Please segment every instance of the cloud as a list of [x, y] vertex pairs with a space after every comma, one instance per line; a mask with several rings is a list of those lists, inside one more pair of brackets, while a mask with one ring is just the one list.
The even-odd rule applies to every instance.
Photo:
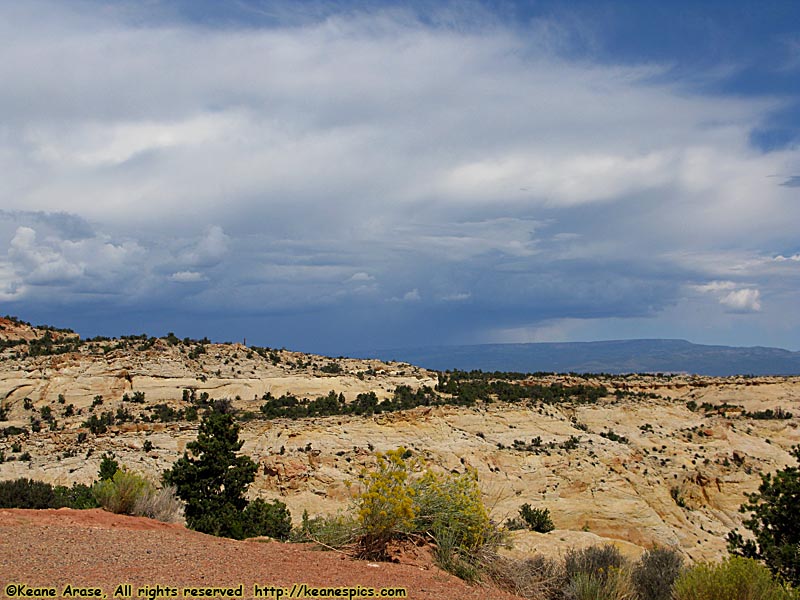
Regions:
[[37, 286], [45, 288], [60, 287], [74, 288], [76, 286], [96, 290], [114, 281], [120, 276], [127, 275], [131, 266], [142, 258], [142, 249], [135, 243], [115, 244], [106, 238], [97, 236], [76, 241], [54, 237], [38, 240], [37, 231], [29, 227], [21, 226], [16, 231], [9, 244], [7, 256], [16, 274], [18, 285]]
[[89, 121], [77, 128], [71, 127], [30, 128], [26, 132], [25, 140], [34, 150], [37, 159], [58, 166], [71, 166], [79, 168], [107, 167], [120, 165], [140, 155], [166, 150], [212, 143], [221, 136], [238, 126], [238, 120], [235, 114], [205, 114], [178, 121], [144, 122], [120, 122], [105, 124]]
[[362, 271], [363, 272], [357, 272], [347, 279], [348, 282], [371, 282], [375, 280], [375, 278], [367, 273]]
[[713, 281], [706, 284], [698, 285], [694, 287], [701, 292], [705, 292], [714, 293], [718, 292], [731, 290], [737, 287], [737, 283], [730, 281]]
[[757, 312], [761, 310], [760, 295], [760, 291], [756, 289], [738, 289], [730, 292], [719, 299], [720, 303], [736, 311], [743, 312]]
[[139, 239], [112, 236], [102, 231], [96, 231], [78, 218], [70, 215], [21, 212], [15, 213], [0, 213], [0, 292], [8, 295], [7, 299], [24, 300], [31, 304], [40, 304], [55, 296], [66, 305], [91, 301], [113, 302], [128, 305], [132, 302], [165, 302], [169, 292], [163, 285], [164, 281], [187, 282], [211, 282], [206, 274], [190, 268], [174, 269], [175, 265], [200, 264], [212, 269], [224, 260], [228, 252], [228, 238], [220, 228], [211, 227], [200, 236], [159, 240], [157, 244], [144, 235]]
[[422, 298], [419, 290], [415, 288], [406, 292], [400, 297], [393, 297], [389, 299], [392, 302], [414, 303], [419, 302]]
[[169, 276], [170, 280], [181, 283], [193, 283], [197, 282], [206, 281], [208, 278], [200, 272], [192, 271], [180, 271], [176, 272]]
[[267, 26], [197, 26], [132, 3], [124, 9], [88, 10], [92, 3], [37, 2], [0, 4], [0, 27], [6, 59], [0, 62], [3, 134], [0, 138], [0, 197], [0, 296], [27, 306], [94, 302], [120, 315], [146, 306], [150, 315], [197, 311], [220, 318], [232, 311], [278, 319], [299, 336], [313, 311], [322, 323], [341, 322], [342, 336], [419, 336], [445, 341], [465, 330], [538, 332], [542, 323], [661, 319], [675, 310], [753, 313], [767, 329], [782, 327], [778, 308], [799, 300], [800, 275], [791, 272], [799, 211], [792, 175], [780, 186], [769, 175], [794, 172], [800, 156], [796, 146], [762, 153], [751, 145], [751, 133], [787, 103], [779, 98], [712, 93], [720, 79], [714, 69], [682, 79], [668, 64], [572, 60], [570, 29], [562, 22], [534, 23], [535, 36], [465, 8], [435, 17], [373, 6], [354, 11], [334, 6], [299, 20], [276, 13]]
[[25, 282], [36, 285], [44, 285], [54, 283], [63, 283], [72, 281], [83, 275], [85, 269], [78, 263], [70, 262], [59, 251], [48, 245], [37, 244], [36, 231], [27, 227], [19, 227], [10, 243], [8, 255], [12, 263], [18, 267], [18, 271], [24, 275]]
[[[18, 144], [0, 163], [16, 175], [6, 189], [28, 189], [11, 200], [17, 206], [59, 211], [66, 201], [74, 212], [102, 221], [157, 223], [166, 230], [188, 218], [214, 222], [227, 213], [226, 231], [246, 228], [253, 223], [234, 215], [246, 214], [270, 230], [303, 232], [300, 219], [340, 235], [343, 227], [362, 229], [374, 216], [391, 228], [406, 217], [405, 208], [423, 202], [459, 218], [459, 209], [506, 203], [516, 207], [567, 207], [618, 201], [620, 197], [671, 187], [705, 193], [730, 175], [724, 167], [737, 160], [751, 163], [742, 173], [779, 158], [757, 159], [745, 151], [748, 130], [770, 104], [761, 101], [691, 96], [678, 87], [652, 82], [664, 69], [656, 65], [625, 67], [570, 63], [503, 27], [465, 32], [428, 25], [401, 11], [355, 15], [336, 15], [302, 26], [197, 31], [189, 27], [131, 27], [112, 21], [63, 18], [67, 25], [60, 31], [56, 20], [40, 28], [30, 23], [22, 36], [9, 26], [5, 34], [14, 57], [0, 68], [4, 80], [16, 82], [0, 100]], [[75, 13], [53, 4], [55, 15]]]
[[442, 297], [441, 299], [446, 302], [462, 302], [470, 299], [472, 295], [468, 292], [463, 292], [457, 293], [447, 295]]
[[748, 313], [757, 312], [761, 311], [760, 290], [747, 287], [744, 287], [732, 281], [713, 281], [706, 284], [697, 285], [693, 287], [702, 293], [708, 293], [717, 297], [719, 303], [733, 312]]
[[226, 235], [221, 227], [215, 225], [208, 228], [203, 238], [181, 254], [181, 261], [187, 265], [197, 267], [209, 267], [219, 264], [228, 251], [229, 242], [230, 238]]
[[779, 185], [792, 188], [800, 187], [800, 176], [796, 175], [789, 177]]

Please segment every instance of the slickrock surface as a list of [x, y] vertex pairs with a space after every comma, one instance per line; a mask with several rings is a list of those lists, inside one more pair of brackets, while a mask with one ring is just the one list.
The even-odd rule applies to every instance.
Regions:
[[[677, 547], [693, 560], [717, 559], [725, 554], [725, 534], [743, 522], [738, 508], [760, 481], [759, 475], [795, 463], [789, 449], [800, 442], [800, 377], [715, 378], [684, 376], [537, 377], [530, 383], [605, 386], [609, 394], [594, 404], [514, 404], [495, 402], [469, 407], [429, 407], [365, 417], [345, 416], [291, 420], [258, 417], [264, 392], [313, 398], [333, 391], [351, 401], [361, 392], [372, 391], [386, 399], [399, 384], [415, 388], [437, 384], [436, 373], [405, 364], [319, 357], [281, 350], [256, 351], [239, 344], [172, 344], [154, 339], [91, 342], [70, 353], [29, 357], [13, 347], [0, 352], [0, 400], [8, 418], [0, 427], [26, 427], [48, 406], [58, 423], [52, 432], [44, 421], [41, 431], [0, 436], [0, 448], [7, 460], [0, 465], [0, 479], [28, 477], [57, 484], [92, 483], [104, 452], [112, 451], [119, 462], [156, 480], [184, 451], [197, 432], [197, 422], [128, 422], [96, 435], [80, 426], [91, 414], [126, 409], [139, 419], [158, 404], [185, 410], [184, 390], [232, 400], [236, 409], [253, 413], [256, 418], [242, 423], [243, 450], [260, 464], [250, 496], [285, 501], [297, 522], [305, 509], [312, 517], [347, 509], [360, 468], [374, 464], [374, 453], [404, 445], [433, 466], [452, 471], [476, 468], [486, 501], [497, 522], [516, 515], [521, 503], [549, 509], [557, 530], [545, 535], [519, 531], [512, 554], [523, 555], [535, 551], [558, 555], [571, 546], [615, 540], [631, 556], [655, 543]], [[787, 419], [756, 419], [744, 413], [768, 409], [789, 411], [795, 416]], [[122, 400], [137, 391], [146, 394], [142, 404]], [[331, 363], [339, 365], [336, 373], [324, 372]], [[30, 452], [31, 461], [15, 460], [25, 452]], [[572, 447], [561, 447], [573, 437], [578, 440]], [[96, 396], [102, 396], [102, 404], [92, 408]], [[75, 415], [63, 416], [71, 404]]]

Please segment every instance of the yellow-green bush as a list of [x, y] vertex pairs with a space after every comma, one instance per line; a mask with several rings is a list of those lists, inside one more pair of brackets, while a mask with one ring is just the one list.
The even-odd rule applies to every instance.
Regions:
[[98, 480], [91, 489], [93, 497], [102, 508], [110, 512], [138, 516], [143, 516], [165, 522], [177, 522], [181, 520], [182, 516], [183, 503], [177, 498], [174, 486], [166, 486], [159, 489], [150, 481], [144, 477], [123, 467], [118, 469], [110, 478]]
[[759, 562], [752, 559], [733, 556], [720, 563], [715, 564], [701, 563], [687, 571], [676, 580], [673, 592], [675, 600], [797, 600], [797, 594], [774, 580], [769, 570]]
[[363, 531], [362, 543], [364, 555], [377, 558], [385, 554], [387, 543], [395, 537], [414, 533], [433, 537], [442, 550], [448, 549], [443, 561], [458, 560], [456, 555], [465, 554], [480, 547], [489, 541], [494, 530], [482, 500], [475, 472], [471, 471], [460, 474], [438, 474], [427, 469], [423, 474], [421, 462], [411, 458], [408, 451], [403, 447], [377, 455], [376, 469], [362, 473], [365, 488], [356, 499], [358, 521]]
[[121, 468], [117, 470], [111, 478], [98, 481], [93, 487], [93, 495], [102, 508], [111, 512], [121, 514], [134, 514], [134, 508], [140, 497], [152, 493], [154, 486], [145, 478], [133, 472]]
[[382, 555], [386, 545], [391, 538], [399, 533], [409, 533], [412, 529], [415, 514], [413, 500], [414, 491], [409, 484], [409, 474], [416, 468], [416, 464], [407, 462], [404, 457], [406, 451], [403, 447], [395, 450], [377, 454], [377, 467], [373, 470], [362, 473], [365, 489], [357, 498], [357, 516], [364, 533], [366, 554]]
[[489, 538], [493, 530], [490, 523], [488, 512], [482, 500], [476, 472], [471, 470], [461, 474], [438, 474], [428, 470], [416, 481], [412, 484], [414, 519], [414, 529], [418, 531], [433, 532], [448, 530], [454, 545], [464, 549], [473, 549], [482, 546]]

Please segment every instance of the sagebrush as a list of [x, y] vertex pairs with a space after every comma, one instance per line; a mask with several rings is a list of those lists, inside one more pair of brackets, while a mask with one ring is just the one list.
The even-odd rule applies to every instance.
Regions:
[[796, 592], [778, 582], [765, 566], [753, 559], [733, 556], [717, 564], [701, 563], [688, 570], [676, 580], [673, 590], [675, 600], [796, 600], [798, 596]]

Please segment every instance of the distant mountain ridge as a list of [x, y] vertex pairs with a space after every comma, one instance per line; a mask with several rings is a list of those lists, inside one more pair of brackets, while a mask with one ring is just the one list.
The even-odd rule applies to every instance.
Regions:
[[436, 370], [460, 369], [465, 370], [479, 369], [489, 371], [607, 373], [684, 373], [713, 376], [748, 375], [800, 375], [800, 353], [778, 348], [762, 347], [737, 347], [695, 344], [685, 340], [671, 339], [637, 339], [616, 341], [438, 346], [373, 351], [371, 355], [384, 360], [397, 360]]

